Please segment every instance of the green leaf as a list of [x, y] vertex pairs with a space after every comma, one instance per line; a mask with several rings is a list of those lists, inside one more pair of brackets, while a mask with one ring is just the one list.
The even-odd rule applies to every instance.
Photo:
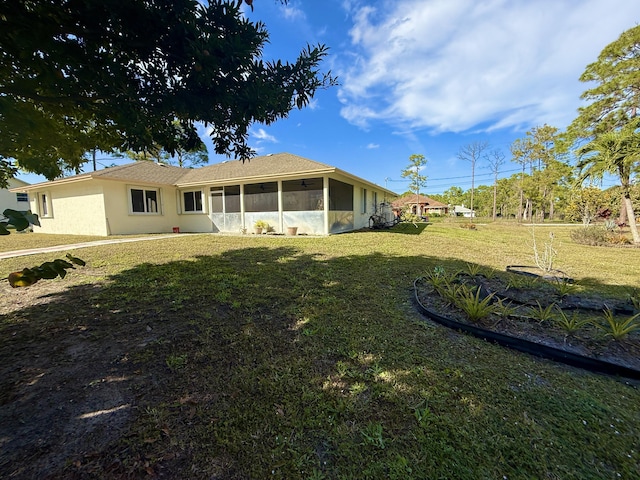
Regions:
[[66, 258], [70, 260], [73, 264], [81, 266], [85, 266], [86, 264], [86, 262], [79, 258], [75, 257], [70, 254], [66, 254]]
[[8, 219], [8, 223], [14, 225], [17, 230], [20, 231], [26, 229], [29, 225], [29, 221], [25, 215], [26, 212], [17, 211], [12, 209], [7, 209], [2, 213]]

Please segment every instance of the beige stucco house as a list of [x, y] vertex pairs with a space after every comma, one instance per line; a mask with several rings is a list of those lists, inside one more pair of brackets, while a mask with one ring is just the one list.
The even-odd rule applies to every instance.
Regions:
[[244, 162], [234, 160], [195, 169], [187, 169], [148, 162], [136, 162], [48, 182], [12, 188], [11, 192], [28, 193], [32, 212], [39, 214], [41, 226], [33, 228], [36, 232], [96, 235], [106, 236], [111, 235], [172, 232], [216, 232], [239, 233], [245, 230], [251, 232], [257, 219], [268, 222], [273, 232], [284, 233], [288, 227], [298, 227], [298, 234], [332, 234], [368, 227], [369, 218], [390, 203], [395, 193], [332, 166], [287, 153], [260, 156]]

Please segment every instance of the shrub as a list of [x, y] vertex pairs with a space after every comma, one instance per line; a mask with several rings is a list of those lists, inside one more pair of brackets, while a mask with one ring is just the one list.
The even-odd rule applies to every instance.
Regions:
[[569, 316], [560, 308], [556, 306], [559, 316], [553, 318], [554, 323], [565, 331], [569, 335], [573, 334], [582, 328], [591, 323], [591, 320], [586, 318], [580, 318], [579, 312], [575, 311]]
[[461, 286], [457, 293], [456, 306], [464, 311], [469, 319], [471, 321], [475, 323], [485, 318], [495, 311], [491, 302], [494, 295], [493, 293], [483, 298], [481, 297], [481, 293], [479, 288], [476, 289], [474, 294], [473, 290]]
[[608, 236], [606, 231], [599, 227], [595, 227], [587, 227], [581, 228], [571, 231], [570, 235], [573, 241], [580, 244], [590, 245], [594, 246], [601, 245], [608, 245]]
[[597, 324], [595, 325], [605, 331], [605, 335], [613, 337], [615, 340], [619, 340], [625, 337], [629, 334], [637, 330], [640, 330], [640, 321], [637, 320], [640, 318], [640, 313], [634, 315], [624, 320], [617, 320], [612, 312], [607, 308], [604, 312], [604, 316], [606, 321], [606, 325]]
[[633, 242], [623, 234], [617, 234], [611, 233], [607, 235], [607, 241], [609, 244], [618, 245], [625, 245], [630, 244]]

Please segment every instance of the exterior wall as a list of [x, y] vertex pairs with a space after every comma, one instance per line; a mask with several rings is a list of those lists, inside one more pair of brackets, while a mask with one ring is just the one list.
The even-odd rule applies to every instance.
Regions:
[[[166, 185], [159, 188], [136, 184], [129, 184], [113, 181], [102, 181], [105, 201], [105, 214], [107, 235], [118, 235], [152, 233], [171, 233], [174, 227], [180, 228], [180, 219], [178, 214], [176, 188]], [[160, 196], [159, 201], [159, 214], [136, 213], [131, 212], [129, 188], [150, 189], [158, 188]]]
[[[380, 213], [382, 204], [390, 201], [383, 189], [357, 181], [346, 175], [335, 174], [331, 179], [353, 186], [353, 210], [346, 210], [342, 207], [351, 205], [350, 198], [342, 187], [342, 204], [333, 206], [329, 194], [329, 176], [310, 178], [289, 178], [286, 182], [301, 182], [310, 193], [322, 191], [316, 207], [316, 197], [310, 197], [311, 204], [297, 204], [310, 210], [287, 210], [280, 195], [276, 211], [244, 211], [244, 200], [241, 195], [241, 211], [227, 214], [210, 212], [210, 185], [181, 190], [169, 185], [157, 186], [96, 179], [43, 186], [30, 192], [31, 210], [39, 215], [41, 226], [35, 230], [46, 233], [98, 235], [102, 236], [153, 233], [169, 233], [177, 229], [181, 232], [222, 232], [239, 233], [244, 228], [251, 233], [256, 220], [266, 220], [276, 233], [285, 233], [288, 227], [298, 227], [298, 234], [318, 235], [343, 232], [368, 227], [371, 215]], [[149, 200], [146, 194], [137, 198], [143, 203], [136, 203], [138, 212], [132, 210], [131, 189], [147, 191], [152, 190], [157, 193], [158, 213], [146, 212], [140, 206]], [[187, 212], [183, 203], [183, 191], [202, 190], [203, 212]], [[49, 213], [44, 215], [42, 202], [42, 194], [46, 195]], [[241, 192], [248, 186], [256, 183], [240, 184]], [[283, 181], [278, 181], [278, 192], [282, 191]], [[255, 210], [257, 205], [253, 196]], [[275, 208], [272, 201], [271, 210]]]
[[[0, 189], [0, 218], [3, 211], [7, 209], [11, 209], [21, 211], [29, 210], [31, 207], [29, 201], [23, 202], [17, 200], [17, 194], [13, 192], [8, 191], [8, 189]], [[14, 188], [27, 185], [26, 183], [12, 178], [8, 182], [8, 188]]]
[[[387, 221], [393, 221], [393, 215], [390, 209], [385, 209], [385, 212], [381, 212], [381, 204], [391, 202], [382, 188], [378, 188], [374, 185], [355, 182], [350, 178], [337, 175], [332, 177], [342, 182], [352, 184], [354, 188], [354, 208], [353, 212], [334, 212], [330, 221], [331, 228], [329, 233], [336, 233], [370, 227], [370, 217], [375, 214], [386, 213], [389, 217]], [[365, 189], [366, 191], [366, 200], [365, 197]]]
[[[209, 209], [208, 188], [199, 188], [195, 189], [190, 189], [176, 190], [175, 198], [178, 214], [177, 224], [181, 232], [196, 233], [211, 233], [213, 230], [212, 222], [208, 215]], [[199, 189], [202, 193], [202, 200], [203, 212], [186, 212], [183, 203], [183, 192], [188, 191], [193, 191]]]
[[[29, 193], [31, 210], [39, 215], [40, 227], [34, 226], [34, 232], [60, 234], [97, 235], [104, 236], [108, 235], [106, 225], [102, 186], [88, 182], [79, 182], [46, 187]], [[47, 197], [49, 213], [45, 216], [44, 208], [41, 203], [43, 193]]]

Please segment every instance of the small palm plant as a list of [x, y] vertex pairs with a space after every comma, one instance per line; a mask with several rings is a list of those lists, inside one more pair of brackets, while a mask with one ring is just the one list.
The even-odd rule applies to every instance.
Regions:
[[632, 332], [640, 329], [640, 321], [636, 321], [640, 318], [640, 313], [634, 315], [624, 320], [617, 320], [612, 311], [608, 308], [606, 308], [603, 313], [607, 324], [596, 324], [597, 327], [605, 331], [605, 336], [611, 336], [614, 340], [618, 340], [622, 339]]
[[553, 316], [553, 311], [557, 304], [552, 303], [545, 307], [540, 304], [540, 302], [536, 301], [537, 305], [537, 308], [531, 307], [529, 311], [532, 317], [540, 323], [550, 320]]
[[456, 300], [456, 306], [465, 312], [469, 320], [476, 323], [482, 320], [495, 311], [492, 301], [494, 293], [492, 293], [483, 298], [481, 296], [480, 288], [475, 289], [475, 294], [473, 290], [463, 286], [460, 287], [464, 287], [458, 290], [458, 296]]
[[466, 266], [467, 266], [467, 270], [469, 274], [471, 277], [475, 277], [481, 273], [482, 269], [482, 268], [479, 264], [475, 263], [467, 263]]
[[568, 334], [566, 335], [571, 335], [581, 329], [585, 326], [591, 323], [591, 320], [587, 318], [580, 318], [578, 312], [574, 311], [569, 317], [564, 310], [556, 306], [559, 316], [553, 318], [554, 322]]
[[515, 314], [517, 309], [513, 306], [512, 302], [507, 302], [502, 298], [498, 298], [494, 305], [493, 304], [494, 309], [494, 313], [498, 315], [503, 318], [507, 318]]
[[559, 278], [552, 283], [555, 290], [561, 299], [565, 297], [574, 291], [576, 287], [573, 282], [566, 278]]

